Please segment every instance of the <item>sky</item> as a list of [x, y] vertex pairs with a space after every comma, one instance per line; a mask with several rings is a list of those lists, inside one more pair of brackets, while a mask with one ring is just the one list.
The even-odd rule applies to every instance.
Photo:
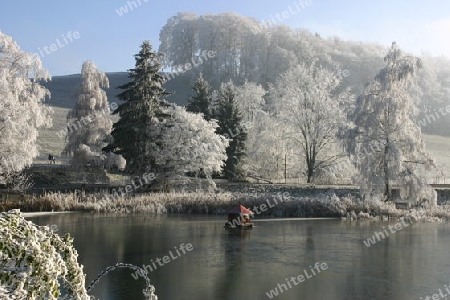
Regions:
[[[388, 46], [395, 40], [402, 49], [418, 55], [424, 51], [434, 55], [444, 55], [450, 58], [450, 1], [446, 0], [319, 0], [238, 0], [216, 1], [195, 0], [183, 1], [166, 0], [162, 1], [143, 0], [14, 0], [2, 2], [0, 10], [0, 31], [12, 37], [24, 51], [38, 54], [52, 76], [75, 74], [80, 72], [83, 61], [92, 59], [102, 72], [122, 72], [134, 67], [134, 56], [138, 51], [142, 41], [149, 40], [157, 51], [159, 44], [159, 32], [168, 19], [179, 12], [193, 12], [199, 15], [210, 13], [232, 12], [255, 18], [261, 21], [273, 18], [277, 24], [284, 24], [294, 28], [305, 28], [326, 38], [336, 36], [342, 39], [376, 43]], [[123, 13], [119, 8], [127, 6], [129, 12]], [[295, 14], [289, 12], [290, 8]]]

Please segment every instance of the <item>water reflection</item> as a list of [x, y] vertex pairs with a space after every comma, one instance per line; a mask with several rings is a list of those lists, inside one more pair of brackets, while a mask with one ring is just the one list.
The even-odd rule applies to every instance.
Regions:
[[223, 271], [216, 278], [215, 289], [216, 293], [213, 299], [232, 299], [234, 296], [234, 291], [239, 288], [243, 278], [243, 271], [245, 267], [246, 259], [250, 254], [251, 248], [247, 245], [249, 244], [252, 230], [231, 229], [226, 231], [225, 234], [220, 235], [224, 253], [223, 260]]
[[[378, 300], [391, 299], [417, 299], [433, 294], [450, 281], [450, 263], [448, 259], [448, 248], [450, 244], [450, 224], [412, 224], [367, 248], [362, 242], [389, 224], [385, 222], [351, 222], [336, 220], [294, 221], [277, 221], [259, 222], [253, 230], [228, 230], [223, 229], [223, 219], [200, 216], [170, 216], [69, 214], [32, 218], [38, 224], [57, 224], [60, 235], [69, 232], [75, 237], [75, 246], [79, 253], [79, 259], [85, 267], [88, 282], [107, 266], [120, 262], [132, 263], [141, 266], [167, 254], [182, 243], [192, 243], [194, 250], [150, 272], [150, 277], [160, 299], [178, 300], [205, 299], [266, 299], [266, 293], [292, 276], [297, 276], [317, 262], [327, 262], [328, 269], [283, 293], [275, 299], [374, 299]], [[143, 279], [134, 280], [128, 270], [119, 270], [104, 278], [92, 292], [97, 298], [110, 300], [121, 299], [143, 299], [141, 292], [143, 285]]]

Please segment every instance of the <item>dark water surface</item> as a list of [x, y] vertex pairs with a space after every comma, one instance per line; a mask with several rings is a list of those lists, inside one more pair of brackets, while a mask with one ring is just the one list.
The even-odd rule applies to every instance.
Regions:
[[[155, 263], [156, 267], [149, 275], [155, 287], [159, 300], [194, 300], [204, 299], [249, 300], [269, 299], [267, 294], [273, 289], [281, 287], [284, 291], [277, 296], [272, 295], [273, 299], [352, 299], [393, 300], [418, 299], [438, 293], [439, 288], [446, 295], [445, 287], [450, 285], [450, 224], [422, 223], [412, 224], [369, 247], [362, 242], [378, 231], [382, 231], [390, 223], [365, 221], [351, 222], [339, 220], [284, 220], [256, 221], [257, 227], [247, 231], [226, 231], [223, 227], [225, 218], [184, 215], [180, 216], [80, 214], [76, 213], [43, 216], [27, 218], [40, 225], [56, 225], [60, 234], [68, 232], [75, 238], [75, 246], [79, 254], [79, 260], [84, 266], [87, 284], [103, 269], [118, 262], [132, 263], [140, 266]], [[122, 269], [111, 272], [96, 285], [90, 294], [105, 300], [123, 299], [142, 299], [143, 279], [134, 280], [132, 271]], [[327, 264], [327, 268], [314, 276], [310, 268], [317, 262]], [[193, 249], [184, 253], [179, 248], [183, 244], [192, 244]], [[297, 280], [302, 273], [305, 277], [302, 283]], [[296, 284], [290, 279], [294, 275]], [[155, 261], [160, 258], [161, 266]]]

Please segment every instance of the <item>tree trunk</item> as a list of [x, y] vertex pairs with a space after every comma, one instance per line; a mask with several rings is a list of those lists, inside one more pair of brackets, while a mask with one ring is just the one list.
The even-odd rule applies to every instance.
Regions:
[[384, 150], [384, 177], [385, 189], [384, 193], [385, 199], [386, 202], [391, 200], [392, 195], [391, 188], [389, 182], [389, 174], [388, 155], [388, 143], [387, 143]]
[[308, 169], [307, 180], [308, 185], [310, 182], [311, 184], [312, 175], [309, 171]]
[[314, 174], [314, 167], [313, 162], [309, 161], [307, 164], [308, 168], [307, 166], [307, 184], [312, 183], [312, 179]]
[[308, 147], [307, 148], [306, 155], [307, 175], [307, 183], [312, 183], [312, 181], [314, 174], [315, 166], [316, 154], [315, 149], [315, 145], [313, 144], [312, 146]]
[[391, 200], [392, 194], [388, 179], [385, 179], [385, 193], [384, 191], [385, 200], [386, 202]]

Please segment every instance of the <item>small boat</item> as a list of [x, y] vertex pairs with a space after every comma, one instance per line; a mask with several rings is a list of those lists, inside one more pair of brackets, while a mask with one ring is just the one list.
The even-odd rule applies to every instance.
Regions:
[[247, 208], [242, 205], [236, 205], [236, 206], [229, 208], [226, 212], [228, 216], [228, 222], [225, 223], [224, 227], [227, 229], [252, 229], [254, 225], [255, 224], [250, 221], [250, 219], [254, 214], [251, 210]]

